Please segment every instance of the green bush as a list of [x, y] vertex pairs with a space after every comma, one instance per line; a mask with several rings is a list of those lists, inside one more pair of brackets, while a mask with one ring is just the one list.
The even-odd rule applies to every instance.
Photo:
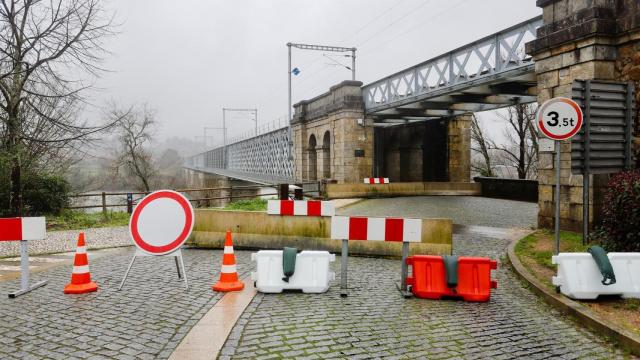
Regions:
[[[55, 175], [44, 174], [38, 174], [23, 172], [22, 179], [23, 211], [25, 216], [26, 215], [59, 214], [61, 210], [67, 206], [69, 202], [68, 195], [70, 191], [70, 185], [63, 177]], [[10, 165], [0, 157], [0, 216], [8, 216], [13, 213], [10, 204]]]
[[52, 175], [31, 175], [25, 178], [23, 185], [23, 200], [25, 213], [32, 215], [36, 215], [51, 214], [55, 215], [60, 214], [61, 211], [68, 206], [69, 202], [68, 195], [70, 191], [70, 185], [63, 177]]
[[627, 252], [640, 252], [640, 170], [622, 172], [617, 174], [610, 179], [604, 196], [602, 226], [595, 236], [602, 242], [603, 247], [608, 251]]

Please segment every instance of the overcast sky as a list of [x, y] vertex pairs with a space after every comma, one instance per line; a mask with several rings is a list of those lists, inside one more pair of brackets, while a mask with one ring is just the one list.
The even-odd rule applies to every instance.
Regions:
[[[109, 0], [105, 5], [117, 12], [117, 19], [122, 24], [119, 34], [107, 42], [106, 47], [113, 52], [104, 65], [113, 72], [105, 74], [96, 84], [101, 90], [92, 99], [94, 104], [101, 105], [112, 98], [123, 105], [144, 102], [157, 110], [160, 137], [178, 136], [193, 139], [201, 134], [204, 126], [221, 127], [222, 107], [258, 108], [258, 122], [263, 125], [287, 114], [287, 42], [357, 47], [356, 78], [365, 84], [540, 14], [533, 0], [258, 0], [230, 0], [224, 1], [202, 0]], [[325, 92], [331, 86], [352, 76], [347, 69], [328, 64], [336, 60], [348, 64], [350, 60], [330, 54], [335, 60], [324, 57], [322, 52], [294, 50], [292, 63], [302, 71], [293, 81], [293, 102], [310, 98]], [[247, 115], [238, 114], [230, 118], [229, 131], [230, 137], [254, 126]]]

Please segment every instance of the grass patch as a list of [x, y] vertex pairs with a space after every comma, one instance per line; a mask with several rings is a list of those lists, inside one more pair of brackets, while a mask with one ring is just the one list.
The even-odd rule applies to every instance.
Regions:
[[252, 211], [267, 211], [267, 199], [255, 198], [257, 199], [241, 200], [235, 201], [230, 203], [224, 207], [224, 210], [229, 210]]
[[[555, 270], [556, 266], [551, 263], [551, 258], [555, 248], [555, 238], [553, 233], [547, 230], [539, 230], [520, 240], [515, 247], [515, 251], [519, 258], [527, 257], [533, 260], [538, 264], [549, 269]], [[577, 233], [565, 231], [561, 231], [560, 236], [560, 252], [586, 252], [590, 244], [582, 245], [582, 235]], [[551, 243], [548, 241], [539, 241], [542, 239], [548, 239], [551, 238]]]
[[105, 215], [101, 212], [91, 213], [87, 213], [75, 210], [67, 210], [62, 211], [60, 215], [56, 216], [46, 216], [47, 228], [49, 230], [73, 230], [89, 228], [125, 226], [129, 224], [130, 215], [126, 212], [115, 211], [110, 211]]

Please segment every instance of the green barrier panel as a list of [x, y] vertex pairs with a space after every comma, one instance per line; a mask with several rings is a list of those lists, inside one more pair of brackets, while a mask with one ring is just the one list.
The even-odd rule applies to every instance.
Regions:
[[294, 274], [295, 270], [295, 266], [297, 254], [297, 248], [289, 247], [283, 247], [283, 272], [285, 276], [281, 279], [286, 282], [289, 282], [289, 278]]
[[457, 287], [458, 283], [458, 257], [454, 256], [444, 255], [443, 259], [445, 267], [447, 287], [454, 289], [453, 288]]
[[606, 252], [604, 249], [598, 246], [593, 246], [588, 249], [588, 251], [592, 256], [596, 263], [600, 271], [603, 276], [602, 285], [611, 285], [616, 283], [616, 280], [613, 268], [610, 262]]

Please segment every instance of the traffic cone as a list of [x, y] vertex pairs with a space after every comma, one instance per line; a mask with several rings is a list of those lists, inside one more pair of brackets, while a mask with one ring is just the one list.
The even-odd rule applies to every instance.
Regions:
[[232, 291], [238, 291], [244, 288], [243, 282], [239, 281], [236, 266], [236, 261], [234, 253], [231, 235], [231, 231], [227, 231], [225, 240], [223, 258], [220, 277], [219, 281], [211, 287], [215, 291], [219, 291], [223, 292]]
[[96, 291], [97, 289], [97, 284], [91, 281], [91, 279], [84, 237], [84, 233], [80, 232], [78, 239], [77, 248], [75, 256], [73, 269], [70, 283], [65, 286], [64, 291], [65, 294], [78, 294]]

